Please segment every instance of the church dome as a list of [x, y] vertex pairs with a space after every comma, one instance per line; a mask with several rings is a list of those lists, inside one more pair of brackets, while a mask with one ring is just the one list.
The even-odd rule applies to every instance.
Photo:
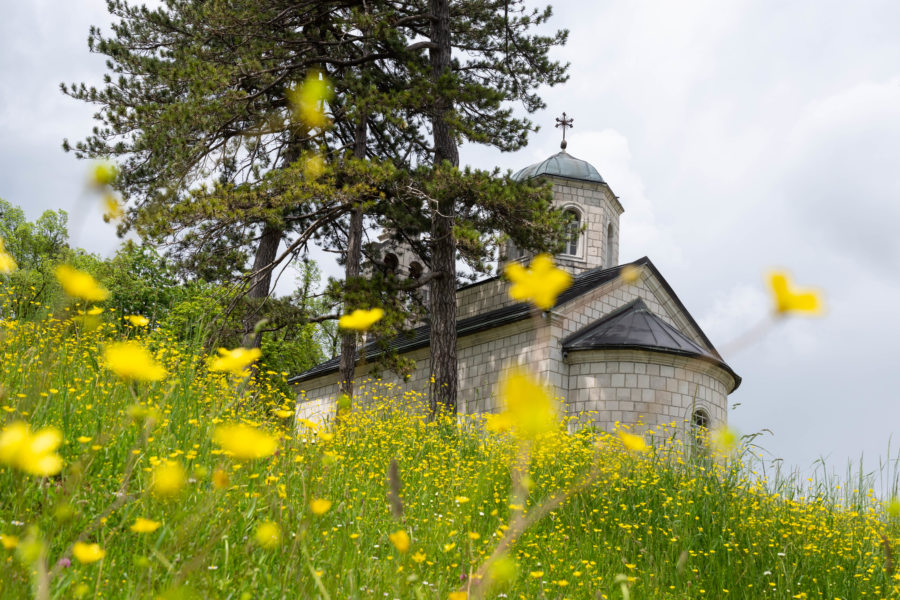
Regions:
[[540, 162], [522, 169], [513, 175], [513, 180], [522, 181], [546, 175], [568, 179], [598, 183], [605, 183], [597, 169], [587, 162], [573, 157], [564, 150]]

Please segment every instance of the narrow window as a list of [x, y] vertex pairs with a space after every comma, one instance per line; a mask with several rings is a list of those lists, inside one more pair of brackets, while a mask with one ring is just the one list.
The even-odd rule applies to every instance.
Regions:
[[573, 209], [565, 210], [565, 215], [570, 219], [566, 227], [566, 244], [564, 253], [573, 256], [580, 256], [581, 228], [581, 216], [579, 212]]
[[606, 253], [605, 260], [607, 268], [615, 266], [614, 247], [614, 229], [612, 223], [609, 223], [606, 234]]
[[693, 411], [691, 420], [693, 429], [698, 433], [703, 429], [709, 429], [710, 419], [708, 413], [703, 409], [697, 409]]

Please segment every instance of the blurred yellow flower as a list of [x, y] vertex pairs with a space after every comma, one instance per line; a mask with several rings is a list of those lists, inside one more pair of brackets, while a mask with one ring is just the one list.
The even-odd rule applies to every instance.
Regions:
[[632, 264], [626, 264], [620, 269], [619, 276], [625, 283], [634, 283], [640, 278], [641, 272], [641, 268]]
[[89, 564], [100, 560], [105, 557], [106, 552], [96, 543], [89, 544], [84, 542], [77, 542], [73, 545], [72, 550], [73, 554], [77, 560], [83, 564]]
[[625, 448], [630, 452], [638, 452], [642, 453], [647, 451], [648, 447], [642, 436], [631, 434], [621, 430], [618, 430], [618, 434]]
[[216, 469], [213, 473], [212, 477], [212, 481], [213, 485], [216, 489], [223, 489], [229, 486], [230, 482], [228, 475], [226, 471], [222, 469]]
[[278, 417], [281, 418], [290, 418], [294, 413], [293, 411], [284, 409], [277, 409], [272, 412]]
[[329, 120], [324, 111], [324, 103], [330, 100], [334, 94], [330, 83], [320, 72], [314, 70], [309, 73], [302, 84], [288, 92], [288, 99], [294, 110], [295, 117], [310, 128], [323, 128], [329, 124]]
[[9, 274], [16, 270], [17, 265], [12, 256], [5, 251], [5, 243], [2, 237], [0, 237], [0, 273]]
[[525, 439], [531, 439], [553, 430], [557, 425], [557, 410], [550, 390], [524, 371], [514, 368], [503, 375], [498, 388], [498, 395], [502, 410], [498, 415], [486, 415], [486, 425], [489, 430], [496, 431], [512, 430], [518, 436]]
[[820, 315], [824, 312], [821, 294], [814, 290], [800, 290], [792, 288], [787, 272], [777, 271], [769, 274], [769, 281], [774, 297], [776, 314], [783, 315], [789, 313], [795, 313], [815, 315]]
[[417, 563], [421, 563], [425, 561], [426, 557], [426, 554], [420, 550], [419, 550], [411, 557], [413, 561]]
[[126, 380], [151, 381], [158, 381], [164, 379], [167, 374], [166, 369], [156, 362], [148, 350], [137, 342], [128, 341], [113, 343], [107, 346], [104, 354], [106, 367], [120, 377]]
[[161, 522], [154, 521], [146, 518], [138, 517], [134, 523], [130, 527], [130, 531], [137, 533], [150, 533], [156, 531], [161, 526]]
[[153, 471], [152, 491], [155, 496], [162, 498], [168, 498], [178, 495], [187, 482], [186, 472], [180, 462], [170, 461], [166, 461], [156, 466]]
[[888, 514], [892, 517], [896, 517], [900, 516], [900, 499], [896, 497], [892, 497], [887, 506]]
[[555, 267], [552, 257], [547, 254], [540, 254], [535, 257], [527, 269], [517, 262], [510, 262], [505, 268], [505, 275], [512, 283], [508, 293], [511, 299], [521, 301], [529, 301], [545, 311], [552, 308], [556, 301], [557, 296], [571, 285], [571, 276], [565, 271]]
[[114, 181], [118, 174], [118, 170], [116, 166], [109, 162], [97, 162], [90, 172], [89, 177], [90, 184], [99, 187], [111, 185]]
[[399, 530], [388, 535], [389, 540], [400, 553], [407, 553], [410, 547], [410, 539], [405, 530]]
[[56, 267], [54, 272], [57, 279], [68, 296], [81, 299], [92, 302], [98, 302], [106, 300], [109, 296], [109, 292], [103, 287], [88, 273], [76, 269], [67, 264], [61, 264]]
[[374, 308], [369, 310], [357, 309], [350, 314], [341, 316], [339, 320], [339, 327], [343, 329], [347, 329], [364, 331], [369, 329], [373, 324], [381, 319], [384, 315], [384, 310], [380, 308]]
[[322, 176], [325, 170], [325, 161], [321, 156], [316, 154], [307, 159], [304, 164], [304, 175], [307, 179], [314, 180]]
[[533, 571], [529, 573], [532, 578], [539, 578], [543, 576], [544, 572], [542, 571]]
[[470, 499], [468, 497], [464, 496], [456, 496], [455, 498], [455, 502], [459, 504], [469, 503]]
[[272, 521], [267, 521], [260, 524], [255, 530], [254, 538], [258, 545], [267, 549], [272, 549], [278, 546], [281, 540], [281, 529], [279, 525]]
[[18, 546], [19, 542], [19, 537], [12, 535], [0, 534], [0, 545], [2, 545], [4, 549], [9, 550], [13, 550]]
[[249, 366], [261, 356], [261, 350], [257, 348], [246, 349], [248, 348], [239, 347], [232, 350], [221, 348], [218, 349], [219, 356], [211, 361], [210, 366], [210, 371], [229, 372], [236, 375], [242, 375]]
[[53, 427], [48, 427], [33, 433], [28, 424], [21, 421], [17, 421], [6, 426], [0, 432], [0, 463], [5, 463], [29, 474], [37, 476], [50, 476], [59, 473], [63, 465], [63, 459], [55, 452], [63, 440], [61, 432]]
[[714, 448], [719, 452], [723, 454], [729, 454], [733, 452], [737, 446], [738, 436], [734, 430], [725, 425], [723, 425], [713, 430], [710, 435], [710, 439]]
[[124, 215], [123, 209], [118, 199], [113, 194], [106, 194], [103, 199], [103, 220], [106, 222], [121, 220]]
[[517, 577], [518, 567], [515, 561], [506, 555], [502, 555], [492, 564], [488, 571], [488, 577], [490, 582], [496, 585], [503, 586], [512, 582]]
[[147, 317], [140, 315], [128, 315], [124, 317], [132, 326], [137, 327], [144, 327], [149, 324], [149, 320]]
[[332, 504], [331, 500], [324, 499], [318, 498], [320, 499], [315, 499], [310, 502], [310, 508], [313, 513], [318, 516], [324, 515], [331, 508]]
[[450, 593], [447, 600], [467, 600], [468, 596], [466, 591], [456, 591]]
[[245, 424], [236, 424], [234, 425], [224, 425], [216, 427], [212, 436], [213, 441], [232, 456], [240, 460], [249, 460], [262, 458], [273, 455], [278, 447], [278, 439], [264, 431]]

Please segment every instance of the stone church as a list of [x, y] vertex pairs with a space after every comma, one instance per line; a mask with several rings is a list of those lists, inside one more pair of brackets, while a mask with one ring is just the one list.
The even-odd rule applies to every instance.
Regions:
[[[513, 365], [525, 365], [555, 389], [565, 415], [573, 417], [572, 426], [590, 424], [609, 431], [615, 422], [652, 426], [673, 423], [678, 427], [711, 427], [727, 421], [727, 397], [739, 386], [741, 379], [725, 362], [654, 264], [647, 257], [619, 265], [619, 219], [624, 207], [594, 166], [569, 154], [564, 140], [561, 151], [513, 175], [518, 180], [541, 178], [552, 183], [554, 204], [572, 213], [573, 228], [564, 252], [555, 257], [557, 265], [573, 274], [573, 284], [558, 297], [555, 307], [536, 318], [530, 305], [508, 299], [509, 282], [498, 276], [460, 287], [457, 292], [459, 389], [458, 412], [464, 414], [498, 411], [494, 393], [501, 371]], [[428, 324], [394, 343], [398, 352], [416, 364], [411, 376], [405, 381], [391, 374], [382, 374], [383, 379], [372, 380], [368, 365], [357, 367], [356, 393], [404, 401], [410, 390], [427, 391], [430, 373]], [[323, 421], [333, 415], [338, 391], [338, 357], [289, 379], [298, 393], [298, 415]], [[422, 269], [410, 254], [398, 249], [391, 257], [403, 272]], [[507, 255], [526, 262], [530, 258], [511, 246]], [[374, 347], [366, 353], [368, 362], [376, 357]]]

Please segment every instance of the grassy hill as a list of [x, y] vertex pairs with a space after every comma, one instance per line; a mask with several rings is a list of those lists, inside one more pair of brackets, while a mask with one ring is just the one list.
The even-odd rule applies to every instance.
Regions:
[[[0, 321], [0, 420], [7, 436], [27, 422], [30, 447], [0, 444], [0, 598], [448, 598], [479, 597], [538, 598], [884, 598], [900, 596], [900, 576], [895, 575], [892, 556], [900, 541], [897, 524], [867, 489], [840, 503], [833, 495], [803, 498], [799, 489], [776, 493], [738, 460], [694, 451], [692, 459], [666, 431], [654, 432], [657, 443], [645, 452], [628, 452], [618, 436], [587, 431], [568, 435], [563, 427], [531, 443], [487, 432], [478, 420], [428, 422], [412, 412], [393, 409], [375, 397], [327, 430], [293, 420], [293, 398], [284, 395], [280, 373], [260, 373], [252, 380], [209, 369], [209, 357], [178, 344], [166, 331], [131, 325], [105, 313], [99, 326], [85, 317], [30, 322]], [[104, 349], [123, 338], [138, 341], [167, 372], [157, 381], [126, 380], [113, 370]], [[59, 472], [47, 477], [27, 473], [29, 468]], [[53, 451], [54, 432], [61, 433], [61, 446]], [[239, 422], [244, 429], [222, 429]]]

